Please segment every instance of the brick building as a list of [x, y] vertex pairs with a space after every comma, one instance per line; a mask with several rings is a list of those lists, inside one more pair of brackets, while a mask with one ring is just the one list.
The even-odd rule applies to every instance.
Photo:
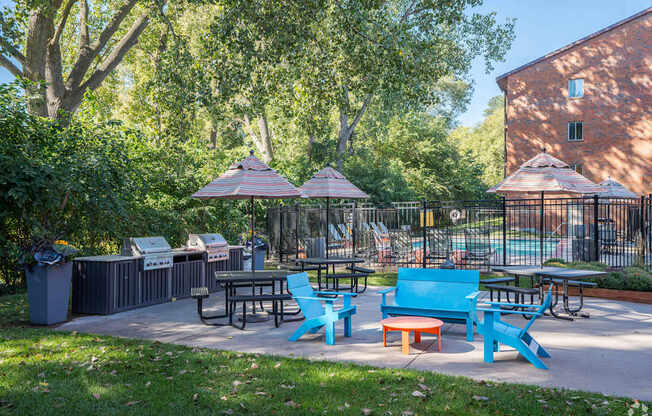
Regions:
[[502, 75], [497, 78], [497, 83], [505, 95], [505, 168], [507, 176], [544, 148], [556, 157], [576, 167], [578, 171], [597, 183], [610, 176], [638, 194], [652, 194], [652, 6], [632, 16]]

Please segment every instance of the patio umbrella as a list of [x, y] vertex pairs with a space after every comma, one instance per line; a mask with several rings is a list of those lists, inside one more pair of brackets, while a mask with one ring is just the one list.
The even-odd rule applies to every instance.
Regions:
[[364, 199], [370, 197], [354, 185], [343, 175], [328, 164], [327, 166], [315, 174], [312, 178], [302, 185], [299, 189], [303, 198], [326, 198], [326, 226], [326, 256], [328, 259], [329, 235], [329, 203], [331, 198], [342, 199]]
[[193, 198], [204, 199], [251, 199], [251, 250], [252, 272], [255, 272], [254, 217], [254, 198], [270, 199], [297, 198], [301, 196], [298, 190], [283, 177], [253, 155], [252, 149], [249, 156], [243, 160], [232, 164], [225, 173], [192, 195]]
[[544, 193], [563, 194], [569, 193], [584, 194], [598, 194], [604, 190], [601, 186], [594, 183], [574, 170], [569, 165], [547, 153], [545, 149], [540, 153], [520, 166], [518, 170], [490, 189], [486, 192], [495, 193], [522, 192], [529, 193], [540, 193], [541, 202], [540, 215], [540, 245], [541, 265], [543, 262]]
[[638, 198], [638, 195], [634, 193], [628, 189], [623, 185], [609, 177], [603, 181], [599, 184], [604, 190], [597, 194], [602, 197], [621, 198]]

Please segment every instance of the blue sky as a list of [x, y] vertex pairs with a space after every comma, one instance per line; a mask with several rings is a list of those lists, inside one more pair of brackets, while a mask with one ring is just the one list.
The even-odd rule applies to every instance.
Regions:
[[471, 104], [466, 112], [460, 118], [460, 125], [471, 126], [481, 121], [486, 104], [490, 98], [501, 93], [495, 81], [496, 77], [561, 47], [645, 9], [650, 6], [650, 0], [574, 0], [570, 1], [558, 0], [537, 1], [511, 0], [485, 0], [480, 12], [497, 11], [497, 22], [504, 22], [507, 17], [516, 18], [516, 37], [509, 52], [505, 55], [505, 61], [495, 64], [495, 69], [486, 75], [484, 63], [481, 59], [474, 63], [471, 73], [475, 89]]
[[[495, 82], [497, 76], [627, 17], [632, 15], [650, 6], [650, 0], [575, 0], [571, 1], [559, 0], [536, 1], [512, 0], [486, 0], [479, 12], [497, 11], [498, 22], [504, 22], [507, 17], [516, 18], [516, 38], [504, 61], [495, 64], [495, 69], [489, 74], [485, 73], [484, 62], [480, 59], [474, 63], [471, 73], [475, 89], [471, 103], [467, 111], [459, 118], [462, 125], [471, 126], [481, 121], [486, 104], [490, 98], [501, 93]], [[4, 68], [0, 68], [0, 82], [7, 82], [13, 78]], [[8, 4], [8, 0], [0, 0], [0, 7]]]

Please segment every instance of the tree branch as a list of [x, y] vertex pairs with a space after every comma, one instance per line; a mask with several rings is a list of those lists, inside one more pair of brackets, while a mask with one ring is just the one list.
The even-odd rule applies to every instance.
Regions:
[[[25, 62], [25, 56], [8, 40], [4, 37], [0, 35], [0, 46], [4, 48], [8, 52], [23, 66]], [[5, 22], [2, 14], [0, 12], [0, 26], [4, 26]]]
[[88, 27], [88, 5], [87, 0], [82, 0], [80, 10], [80, 24], [79, 49], [81, 50], [88, 47], [90, 40], [89, 32]]
[[[66, 85], [67, 89], [72, 89], [81, 84], [85, 75], [93, 61], [118, 29], [122, 22], [128, 15], [136, 4], [138, 0], [129, 0], [123, 6], [119, 8], [97, 39], [92, 45], [80, 49], [78, 58], [69, 75]], [[134, 23], [138, 23], [139, 19]], [[132, 31], [130, 30], [126, 36]]]
[[356, 126], [362, 117], [367, 107], [371, 100], [372, 96], [371, 94], [368, 94], [364, 101], [363, 100], [363, 104], [361, 108], [356, 115], [355, 119], [354, 120], [349, 128], [350, 132], [353, 132]]
[[6, 68], [10, 73], [16, 77], [20, 76], [24, 76], [22, 72], [11, 60], [0, 54], [0, 66], [2, 66]]
[[128, 51], [136, 44], [141, 33], [147, 26], [149, 22], [149, 18], [147, 14], [143, 14], [135, 20], [129, 30], [117, 44], [113, 50], [109, 55], [99, 66], [89, 79], [78, 88], [82, 94], [87, 89], [95, 90], [108, 75], [122, 60]]
[[53, 37], [50, 42], [58, 43], [62, 32], [65, 27], [68, 18], [72, 7], [76, 0], [68, 0], [64, 7], [59, 25], [57, 26]]

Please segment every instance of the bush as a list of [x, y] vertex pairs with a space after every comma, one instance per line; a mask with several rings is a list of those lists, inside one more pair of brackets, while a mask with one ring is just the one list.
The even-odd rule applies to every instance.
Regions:
[[0, 86], [0, 225], [0, 290], [14, 291], [24, 284], [21, 262], [36, 240], [46, 237], [52, 240], [63, 239], [80, 248], [81, 255], [108, 254], [117, 253], [122, 239], [129, 236], [162, 235], [174, 246], [184, 244], [189, 232], [219, 232], [232, 241], [246, 226], [247, 218], [240, 209], [245, 204], [231, 201], [205, 202], [192, 199], [190, 195], [224, 170], [231, 158], [207, 149], [204, 143], [190, 141], [182, 143], [166, 138], [149, 139], [138, 132], [114, 122], [99, 125], [82, 121], [74, 121], [68, 126], [29, 115], [26, 111], [23, 99], [12, 86]]
[[[652, 291], [652, 274], [643, 268], [636, 266], [632, 266], [616, 271], [609, 271], [608, 274], [602, 277], [587, 279], [589, 281], [596, 283], [599, 288], [621, 290], [644, 291]], [[567, 263], [561, 259], [551, 259], [545, 262], [545, 266], [564, 267], [588, 270], [607, 271], [609, 270], [609, 266], [603, 263], [593, 262], [571, 262]]]

